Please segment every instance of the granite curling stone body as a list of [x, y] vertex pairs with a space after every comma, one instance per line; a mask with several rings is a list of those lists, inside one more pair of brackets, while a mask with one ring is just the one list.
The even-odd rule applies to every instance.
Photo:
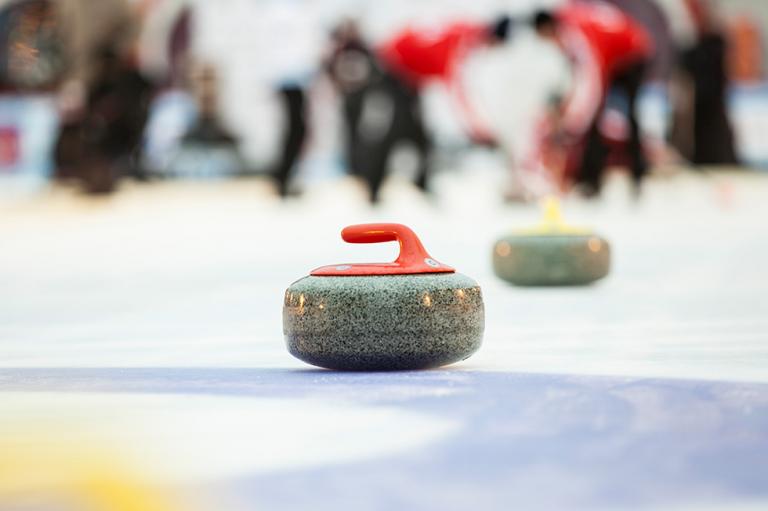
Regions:
[[519, 286], [564, 286], [589, 284], [606, 276], [610, 268], [610, 245], [606, 240], [585, 229], [574, 228], [564, 224], [561, 218], [557, 201], [550, 198], [545, 205], [545, 218], [543, 223], [536, 228], [511, 234], [498, 240], [493, 249], [493, 268], [496, 275], [502, 279]]
[[363, 224], [347, 227], [342, 232], [342, 238], [349, 243], [369, 243], [399, 241], [400, 255], [393, 263], [347, 264], [321, 267], [291, 285], [286, 291], [283, 312], [284, 333], [289, 353], [310, 364], [335, 370], [402, 370], [438, 367], [466, 359], [480, 347], [484, 328], [484, 306], [480, 287], [474, 280], [431, 258], [413, 231], [402, 224]]

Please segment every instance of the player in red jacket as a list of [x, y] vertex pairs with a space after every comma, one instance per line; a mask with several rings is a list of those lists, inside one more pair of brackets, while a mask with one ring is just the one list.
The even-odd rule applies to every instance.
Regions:
[[461, 66], [472, 52], [478, 49], [503, 42], [508, 35], [510, 20], [506, 15], [492, 24], [482, 23], [457, 22], [438, 29], [408, 27], [378, 48], [378, 53], [383, 64], [387, 69], [415, 91], [430, 83], [437, 81], [442, 82], [449, 90], [460, 108], [463, 120], [470, 136], [474, 141], [489, 142], [494, 138], [472, 109], [464, 91], [460, 74]]
[[379, 190], [385, 176], [388, 160], [394, 148], [401, 142], [409, 142], [415, 146], [419, 154], [419, 166], [416, 184], [426, 191], [431, 149], [431, 141], [422, 119], [420, 95], [423, 86], [434, 81], [443, 82], [456, 98], [471, 137], [478, 142], [490, 142], [492, 137], [472, 111], [461, 86], [459, 71], [469, 53], [481, 47], [503, 41], [509, 29], [509, 18], [504, 17], [491, 24], [454, 23], [439, 30], [408, 27], [376, 48], [369, 48], [354, 28], [347, 25], [335, 33], [335, 45], [327, 66], [333, 81], [342, 95], [345, 119], [347, 127], [348, 161], [351, 172], [365, 178], [368, 182], [371, 201], [376, 202], [379, 197]]
[[640, 138], [640, 128], [636, 113], [636, 101], [648, 62], [654, 50], [650, 35], [642, 26], [616, 7], [604, 3], [575, 1], [554, 12], [539, 11], [532, 22], [539, 35], [556, 43], [574, 62], [573, 88], [566, 102], [563, 114], [562, 125], [568, 134], [578, 139], [580, 154], [573, 178], [587, 196], [599, 193], [608, 151], [604, 144], [599, 129], [600, 120], [604, 110], [608, 92], [612, 88], [622, 89], [626, 97], [630, 136], [628, 147], [630, 154], [632, 176], [638, 188], [648, 168]]

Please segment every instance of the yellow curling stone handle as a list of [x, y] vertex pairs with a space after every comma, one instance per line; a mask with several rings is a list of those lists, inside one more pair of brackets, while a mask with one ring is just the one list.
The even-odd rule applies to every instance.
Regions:
[[556, 197], [550, 196], [545, 198], [542, 205], [543, 217], [542, 222], [533, 227], [516, 231], [517, 234], [546, 236], [549, 235], [582, 235], [591, 234], [591, 230], [584, 228], [567, 225], [563, 220], [560, 207], [560, 203]]

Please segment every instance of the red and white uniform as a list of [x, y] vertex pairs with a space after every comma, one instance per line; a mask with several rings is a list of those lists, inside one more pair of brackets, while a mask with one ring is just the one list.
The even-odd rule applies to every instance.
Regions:
[[487, 44], [490, 37], [487, 24], [456, 22], [438, 30], [408, 27], [377, 48], [377, 54], [387, 69], [411, 86], [418, 89], [430, 82], [441, 81], [447, 86], [459, 104], [471, 133], [475, 136], [486, 136], [487, 131], [473, 113], [461, 84], [459, 69], [470, 52]]
[[407, 28], [379, 47], [378, 52], [381, 59], [390, 70], [416, 87], [436, 79], [449, 82], [455, 79], [460, 64], [470, 52], [488, 42], [488, 29], [486, 24], [455, 23], [439, 30]]
[[563, 123], [567, 130], [576, 133], [583, 133], [589, 126], [603, 101], [614, 76], [635, 62], [650, 58], [654, 50], [652, 39], [644, 27], [616, 7], [604, 3], [576, 1], [558, 10], [555, 14], [559, 22], [556, 36], [561, 47], [575, 61], [575, 72], [573, 88], [566, 104]]

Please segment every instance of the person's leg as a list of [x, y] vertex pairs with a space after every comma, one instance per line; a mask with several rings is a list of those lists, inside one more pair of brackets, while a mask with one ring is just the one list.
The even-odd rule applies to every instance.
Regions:
[[415, 184], [426, 192], [430, 165], [430, 160], [432, 144], [424, 124], [421, 106], [421, 97], [419, 91], [411, 86], [402, 82], [394, 74], [385, 78], [386, 87], [390, 91], [394, 101], [394, 108], [391, 134], [393, 147], [400, 142], [405, 142], [413, 145], [418, 153], [418, 165], [415, 176]]
[[65, 122], [60, 125], [54, 150], [55, 179], [62, 179], [77, 178], [81, 170], [80, 168], [83, 160], [84, 146], [84, 124], [82, 119]]
[[601, 106], [596, 113], [588, 131], [584, 136], [582, 140], [581, 146], [582, 153], [580, 163], [575, 176], [575, 184], [579, 186], [584, 194], [588, 196], [593, 196], [599, 194], [602, 183], [602, 176], [606, 161], [608, 151], [604, 144], [599, 128], [599, 122], [604, 108]]
[[630, 67], [624, 74], [621, 81], [619, 82], [626, 93], [627, 99], [627, 113], [630, 131], [629, 135], [628, 148], [630, 154], [631, 164], [631, 171], [635, 186], [639, 187], [648, 170], [648, 165], [643, 148], [641, 137], [642, 136], [637, 113], [637, 98], [644, 79], [646, 65], [645, 61], [641, 61]]
[[80, 168], [81, 184], [85, 193], [96, 195], [112, 193], [116, 188], [119, 175], [118, 174], [114, 158], [103, 154], [97, 148], [91, 147], [80, 161]]
[[694, 156], [694, 141], [695, 83], [692, 62], [695, 51], [692, 47], [678, 51], [675, 66], [669, 81], [669, 96], [672, 111], [668, 130], [666, 134], [666, 139], [672, 147], [688, 162], [693, 162]]
[[362, 110], [362, 94], [358, 93], [345, 93], [343, 97], [343, 114], [345, 138], [344, 145], [347, 171], [349, 175], [364, 177], [364, 157], [361, 153], [361, 141], [359, 137], [359, 126]]
[[280, 93], [285, 107], [288, 123], [283, 143], [280, 161], [274, 173], [281, 197], [287, 195], [288, 185], [292, 171], [299, 157], [306, 135], [305, 108], [305, 97], [302, 88], [292, 86], [281, 88]]
[[419, 166], [417, 171], [415, 184], [424, 191], [428, 191], [428, 180], [431, 168], [432, 142], [425, 126], [421, 108], [420, 98], [417, 95], [411, 109], [413, 128], [413, 139], [419, 154]]
[[696, 59], [694, 63], [695, 98], [694, 107], [694, 155], [693, 160], [695, 164], [708, 165], [737, 164], [738, 160], [733, 133], [728, 114], [727, 99], [728, 79], [724, 63], [727, 51], [726, 44], [722, 36], [718, 34], [709, 34], [701, 37], [697, 43], [695, 51]]
[[376, 203], [379, 199], [379, 190], [385, 178], [390, 155], [396, 144], [401, 138], [402, 130], [400, 104], [399, 98], [389, 82], [384, 80], [375, 83], [366, 89], [362, 102], [362, 111], [357, 128], [357, 137], [360, 150], [360, 156], [363, 174], [368, 182], [371, 202]]
[[367, 147], [368, 162], [366, 170], [366, 178], [369, 188], [369, 199], [372, 204], [378, 203], [380, 199], [380, 190], [386, 176], [387, 166], [392, 152], [397, 141], [391, 136], [388, 136]]

